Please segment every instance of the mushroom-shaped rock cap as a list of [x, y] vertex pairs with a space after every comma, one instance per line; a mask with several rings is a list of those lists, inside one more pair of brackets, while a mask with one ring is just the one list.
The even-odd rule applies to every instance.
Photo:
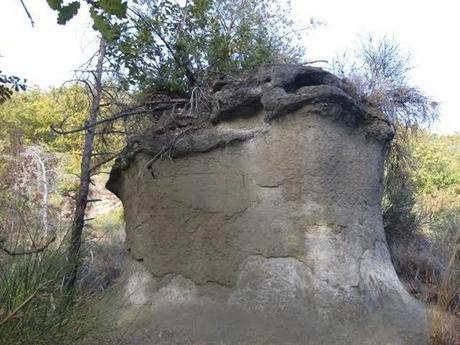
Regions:
[[253, 138], [261, 130], [219, 131], [219, 124], [241, 118], [255, 117], [261, 110], [265, 112], [264, 121], [269, 124], [275, 119], [304, 108], [311, 112], [340, 121], [345, 125], [355, 127], [360, 126], [365, 135], [386, 143], [393, 138], [394, 130], [392, 125], [383, 113], [358, 101], [347, 92], [351, 87], [332, 74], [320, 68], [294, 64], [264, 65], [253, 73], [236, 78], [232, 77], [224, 77], [214, 82], [212, 101], [212, 112], [189, 118], [184, 121], [180, 116], [168, 113], [165, 117], [171, 122], [180, 122], [180, 129], [175, 131], [161, 130], [148, 130], [142, 135], [133, 137], [116, 161], [107, 188], [116, 193], [113, 181], [118, 175], [119, 171], [128, 167], [133, 157], [139, 152], [157, 155], [164, 151], [168, 151], [168, 157], [173, 158], [197, 152], [205, 152], [219, 147]]
[[337, 113], [334, 115], [352, 124], [376, 122], [382, 122], [380, 132], [375, 132], [371, 129], [372, 134], [382, 139], [391, 138], [392, 134], [391, 126], [383, 114], [358, 102], [346, 92], [351, 88], [334, 75], [320, 68], [290, 64], [272, 65], [262, 67], [252, 76], [239, 80], [230, 79], [226, 81], [220, 81], [218, 91], [214, 94], [213, 113], [211, 118], [214, 123], [255, 112], [263, 108], [266, 112], [265, 120], [269, 122], [273, 119], [287, 114], [308, 105], [313, 110], [315, 106], [320, 112], [326, 106], [331, 106], [343, 109], [336, 109]]

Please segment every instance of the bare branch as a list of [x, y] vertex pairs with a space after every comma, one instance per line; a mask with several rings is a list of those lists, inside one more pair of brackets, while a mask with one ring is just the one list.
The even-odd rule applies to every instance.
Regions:
[[[56, 128], [52, 125], [51, 128], [56, 133], [65, 135], [80, 132], [95, 127], [104, 123], [112, 122], [119, 119], [141, 114], [146, 113], [153, 111], [157, 111], [166, 110], [170, 108], [175, 104], [185, 103], [189, 100], [183, 99], [174, 99], [169, 101], [159, 101], [160, 107], [151, 109], [144, 106], [140, 106], [131, 110], [121, 112], [111, 117], [97, 121], [93, 123], [67, 131], [63, 131]], [[154, 105], [154, 102], [149, 103]]]
[[20, 1], [25, 12], [31, 23], [31, 26], [34, 27], [35, 23], [26, 5], [23, 0], [20, 0]]
[[87, 130], [94, 127], [104, 123], [111, 122], [121, 118], [132, 116], [148, 112], [148, 110], [146, 109], [141, 109], [139, 110], [135, 110], [118, 113], [118, 114], [109, 118], [97, 121], [95, 123], [76, 128], [68, 131], [63, 131], [56, 128], [52, 125], [51, 128], [56, 133], [64, 135], [71, 134]]
[[38, 253], [42, 252], [48, 248], [50, 244], [54, 242], [56, 239], [56, 237], [52, 237], [45, 245], [41, 247], [28, 250], [20, 251], [15, 251], [8, 249], [4, 247], [2, 242], [0, 242], [0, 250], [1, 250], [10, 256], [18, 256], [29, 255]]
[[92, 153], [92, 157], [98, 156], [111, 155], [116, 154], [113, 152], [94, 152], [96, 153]]
[[320, 60], [315, 60], [303, 62], [301, 64], [305, 65], [319, 63], [326, 63], [327, 65], [328, 61], [329, 60], [318, 59]]
[[91, 167], [90, 171], [91, 173], [95, 172], [98, 168], [109, 162], [115, 158], [118, 157], [121, 152], [118, 152], [105, 159], [104, 159], [96, 164], [92, 167]]

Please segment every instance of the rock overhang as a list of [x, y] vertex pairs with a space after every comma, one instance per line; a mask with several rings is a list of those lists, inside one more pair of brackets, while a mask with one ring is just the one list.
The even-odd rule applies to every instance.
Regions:
[[365, 136], [386, 143], [394, 137], [394, 127], [384, 114], [354, 97], [348, 84], [331, 73], [320, 68], [296, 64], [273, 64], [259, 67], [256, 71], [237, 78], [227, 76], [215, 81], [213, 85], [212, 108], [211, 112], [202, 112], [196, 117], [188, 119], [181, 131], [162, 131], [147, 130], [143, 134], [132, 137], [113, 165], [106, 188], [118, 195], [117, 181], [122, 170], [126, 169], [137, 153], [141, 152], [154, 156], [168, 150], [168, 157], [175, 158], [191, 154], [207, 152], [216, 148], [234, 144], [248, 140], [270, 129], [262, 128], [249, 130], [231, 131], [218, 130], [221, 124], [240, 118], [250, 118], [263, 111], [265, 123], [270, 124], [280, 118], [303, 108], [313, 113], [326, 114], [334, 120], [342, 122], [346, 126], [361, 127]]

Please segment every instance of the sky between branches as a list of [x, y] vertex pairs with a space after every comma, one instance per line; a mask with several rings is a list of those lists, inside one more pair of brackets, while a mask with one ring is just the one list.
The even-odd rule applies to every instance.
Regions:
[[[460, 60], [460, 48], [457, 36], [460, 32], [460, 22], [456, 18], [460, 5], [456, 1], [450, 0], [429, 1], [425, 0], [389, 0], [385, 1], [363, 0], [324, 0], [318, 1], [292, 0], [294, 15], [299, 27], [306, 26], [311, 17], [327, 24], [310, 32], [305, 38], [308, 60], [324, 59], [329, 61], [347, 49], [353, 49], [360, 35], [364, 38], [369, 32], [378, 36], [384, 35], [393, 36], [400, 42], [403, 49], [411, 52], [413, 65], [412, 80], [426, 93], [441, 102], [441, 116], [439, 122], [430, 129], [436, 133], [451, 134], [460, 131], [460, 101], [457, 95], [460, 81], [460, 70], [456, 65]], [[95, 32], [91, 29], [87, 11], [83, 11], [64, 27], [56, 25], [56, 15], [48, 8], [45, 0], [25, 0], [35, 21], [33, 29], [18, 0], [1, 0], [0, 9], [0, 70], [27, 78], [28, 84], [43, 87], [57, 86], [72, 78], [73, 72], [95, 52], [98, 43]]]

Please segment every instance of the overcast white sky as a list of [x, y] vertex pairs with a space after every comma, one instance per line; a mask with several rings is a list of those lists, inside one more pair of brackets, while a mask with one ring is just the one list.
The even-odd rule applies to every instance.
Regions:
[[[460, 132], [460, 101], [458, 96], [460, 79], [460, 47], [458, 43], [460, 24], [458, 17], [460, 2], [453, 0], [439, 0], [435, 1], [421, 0], [347, 0], [291, 0], [296, 19], [307, 22], [310, 16], [327, 24], [311, 32], [305, 41], [309, 60], [318, 59], [330, 60], [339, 53], [352, 48], [359, 35], [374, 34], [395, 36], [404, 49], [410, 50], [415, 68], [412, 75], [413, 81], [427, 93], [441, 103], [441, 119], [431, 130], [441, 133], [449, 133]], [[55, 14], [48, 8], [45, 0], [25, 0], [37, 24], [32, 28], [18, 0], [0, 0], [0, 70], [27, 78], [29, 84], [43, 87], [56, 86], [72, 77], [72, 71], [82, 64], [97, 48], [97, 39], [90, 26], [86, 10], [79, 15], [65, 26], [57, 26]]]

